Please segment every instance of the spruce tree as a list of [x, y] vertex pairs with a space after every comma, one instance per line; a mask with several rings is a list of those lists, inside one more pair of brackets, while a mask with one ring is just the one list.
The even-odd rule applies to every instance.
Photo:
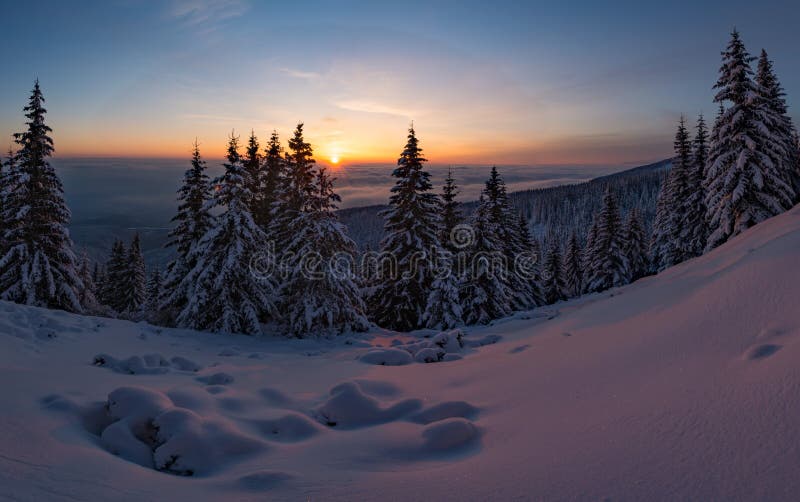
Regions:
[[774, 159], [782, 158], [785, 154], [782, 144], [771, 134], [769, 126], [770, 114], [760, 94], [760, 86], [752, 80], [753, 72], [749, 64], [754, 60], [749, 54], [735, 29], [730, 42], [722, 54], [723, 60], [718, 81], [714, 87], [717, 91], [714, 102], [731, 103], [721, 118], [718, 137], [714, 138], [717, 144], [712, 145], [705, 183], [707, 215], [709, 230], [706, 249], [712, 249], [752, 226], [791, 207], [795, 194], [780, 164], [776, 164]]
[[48, 160], [54, 151], [53, 142], [49, 135], [53, 131], [45, 122], [44, 98], [37, 79], [25, 110], [27, 119], [27, 131], [13, 135], [18, 148], [14, 156], [13, 171], [7, 172], [6, 183], [8, 190], [4, 203], [2, 219], [6, 226], [3, 238], [5, 251], [0, 258], [0, 299], [36, 306], [81, 312], [80, 293], [83, 288], [78, 271], [77, 262], [67, 228], [71, 214], [64, 201], [62, 183]]
[[377, 286], [373, 300], [373, 314], [375, 322], [382, 327], [405, 331], [416, 329], [422, 326], [422, 316], [426, 309], [434, 273], [429, 266], [431, 259], [430, 253], [437, 253], [440, 246], [439, 237], [441, 233], [440, 204], [437, 196], [433, 192], [429, 174], [424, 168], [424, 159], [413, 125], [409, 131], [406, 145], [393, 172], [396, 182], [392, 188], [388, 209], [383, 211], [385, 236], [381, 242], [381, 252], [392, 256], [396, 263], [396, 270], [384, 270], [382, 276], [386, 278]]
[[527, 221], [521, 211], [517, 216], [516, 220], [509, 230], [509, 245], [508, 251], [509, 259], [509, 273], [514, 275], [508, 280], [514, 302], [514, 306], [518, 309], [527, 309], [543, 304], [543, 296], [541, 278], [538, 261], [538, 257], [534, 257], [533, 241]]
[[623, 231], [623, 253], [625, 261], [626, 273], [626, 282], [632, 282], [646, 275], [649, 269], [647, 245], [647, 241], [641, 217], [637, 209], [633, 208], [629, 213]]
[[147, 288], [146, 301], [144, 307], [145, 313], [148, 319], [158, 319], [159, 311], [162, 299], [162, 286], [163, 278], [159, 268], [156, 267], [150, 275], [147, 284]]
[[335, 212], [341, 199], [333, 190], [333, 181], [323, 166], [316, 171], [311, 200], [303, 202], [304, 210], [298, 213], [288, 227], [293, 239], [287, 243], [287, 248], [300, 260], [296, 260], [282, 289], [282, 311], [286, 311], [286, 323], [289, 334], [299, 337], [315, 335], [336, 335], [353, 331], [365, 331], [369, 325], [364, 313], [365, 307], [356, 280], [353, 259], [356, 252], [355, 243], [347, 236], [346, 228], [338, 219]]
[[552, 238], [544, 263], [544, 293], [546, 304], [552, 304], [567, 299], [564, 292], [566, 288], [564, 278], [562, 272], [562, 262], [560, 248], [557, 239]]
[[588, 287], [589, 273], [592, 266], [592, 261], [594, 257], [594, 244], [597, 236], [599, 223], [598, 222], [597, 215], [595, 215], [587, 233], [585, 246], [584, 247], [581, 265], [583, 276], [582, 283], [583, 287], [581, 292], [582, 294], [590, 292]]
[[564, 291], [565, 297], [570, 298], [580, 296], [583, 290], [582, 251], [577, 236], [573, 230], [567, 244], [566, 251], [563, 262]]
[[117, 238], [113, 243], [106, 269], [106, 275], [101, 292], [101, 299], [102, 303], [108, 306], [118, 313], [124, 312], [125, 308], [124, 288], [127, 281], [128, 259], [128, 253], [123, 242]]
[[658, 200], [651, 244], [651, 253], [653, 257], [655, 268], [660, 271], [686, 260], [685, 246], [681, 236], [681, 230], [686, 218], [686, 202], [692, 189], [688, 184], [690, 173], [693, 169], [692, 156], [692, 145], [685, 124], [685, 119], [681, 117], [674, 141], [675, 155], [672, 162], [672, 166], [662, 187]]
[[272, 222], [275, 218], [274, 213], [278, 203], [283, 180], [285, 163], [279, 137], [274, 130], [266, 146], [263, 161], [263, 182], [261, 195], [257, 209], [254, 215], [255, 222], [267, 233], [269, 237], [273, 238]]
[[[184, 174], [183, 183], [178, 192], [178, 212], [171, 220], [177, 225], [170, 233], [166, 246], [175, 248], [176, 257], [168, 264], [163, 282], [163, 301], [158, 310], [167, 318], [162, 320], [161, 314], [155, 317], [168, 323], [174, 323], [175, 317], [188, 301], [188, 283], [184, 282], [185, 277], [196, 265], [196, 256], [191, 253], [193, 249], [212, 226], [214, 221], [209, 209], [211, 193], [211, 186], [209, 178], [205, 172], [206, 164], [200, 155], [199, 144], [194, 141], [191, 166]], [[183, 288], [179, 287], [183, 283]]]
[[239, 333], [254, 334], [260, 331], [260, 319], [265, 312], [274, 313], [272, 284], [268, 278], [255, 276], [250, 266], [265, 244], [265, 236], [260, 228], [254, 222], [247, 203], [251, 199], [246, 183], [246, 175], [238, 148], [238, 137], [232, 134], [229, 141], [224, 173], [213, 181], [217, 188], [213, 195], [212, 206], [220, 211], [215, 223], [200, 240], [191, 253], [197, 264], [192, 268], [179, 286], [187, 291], [188, 301], [177, 316], [177, 324], [181, 327], [227, 333]]
[[97, 294], [96, 285], [92, 272], [92, 268], [86, 250], [81, 255], [79, 274], [81, 279], [82, 287], [80, 291], [80, 302], [85, 312], [96, 312], [99, 305], [96, 295]]
[[544, 282], [542, 272], [543, 254], [538, 238], [530, 237], [530, 254], [532, 263], [530, 284], [531, 288], [531, 293], [534, 306], [541, 306], [546, 304], [543, 289]]
[[509, 315], [512, 311], [512, 300], [505, 276], [508, 270], [503, 251], [503, 244], [492, 222], [492, 205], [486, 200], [487, 189], [484, 189], [470, 223], [474, 232], [474, 243], [471, 247], [468, 263], [461, 282], [461, 301], [463, 313], [463, 319], [466, 324], [487, 324], [491, 321]]
[[124, 312], [127, 317], [134, 317], [141, 312], [146, 299], [147, 289], [147, 279], [145, 265], [141, 247], [140, 234], [135, 233], [129, 248], [122, 283], [122, 303], [120, 312]]
[[436, 257], [436, 269], [425, 311], [422, 317], [422, 322], [425, 327], [442, 330], [452, 329], [463, 324], [463, 310], [461, 305], [460, 278], [456, 264], [458, 256], [443, 246]]
[[603, 201], [603, 207], [596, 217], [596, 230], [592, 245], [590, 262], [587, 271], [587, 291], [592, 292], [597, 292], [625, 284], [625, 261], [623, 255], [622, 229], [616, 197], [608, 186]]
[[773, 69], [773, 64], [765, 50], [762, 49], [758, 62], [755, 80], [759, 94], [761, 108], [765, 116], [764, 124], [769, 132], [769, 139], [777, 144], [773, 151], [775, 167], [783, 176], [795, 193], [795, 198], [800, 192], [800, 173], [797, 166], [798, 161], [796, 145], [793, 136], [795, 129], [787, 108], [784, 91]]
[[252, 129], [242, 160], [245, 176], [245, 183], [250, 194], [250, 199], [248, 202], [248, 209], [255, 219], [257, 214], [259, 214], [263, 204], [262, 200], [262, 187], [263, 183], [262, 160], [259, 142]]
[[693, 141], [692, 159], [687, 178], [685, 198], [683, 200], [683, 220], [678, 222], [679, 240], [684, 258], [689, 258], [700, 256], [705, 248], [707, 234], [705, 198], [703, 183], [708, 156], [708, 134], [702, 113], [698, 118], [695, 137]]
[[452, 168], [449, 168], [447, 176], [442, 190], [441, 199], [442, 206], [441, 210], [442, 218], [442, 228], [440, 237], [440, 241], [445, 248], [452, 254], [456, 254], [460, 249], [457, 243], [453, 242], [453, 230], [463, 222], [463, 216], [460, 209], [460, 204], [456, 199], [459, 192], [452, 174]]

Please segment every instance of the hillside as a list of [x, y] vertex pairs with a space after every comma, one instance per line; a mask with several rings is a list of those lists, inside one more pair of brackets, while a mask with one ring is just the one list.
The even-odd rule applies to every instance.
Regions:
[[[377, 331], [368, 336], [327, 341], [295, 341], [205, 334], [74, 315], [0, 303], [0, 375], [6, 384], [0, 400], [0, 495], [15, 500], [265, 500], [455, 500], [492, 498], [502, 500], [789, 500], [800, 492], [800, 429], [795, 425], [800, 411], [800, 271], [800, 206], [789, 212], [762, 223], [706, 255], [628, 286], [527, 313], [484, 327], [428, 339], [430, 333], [396, 334]], [[443, 362], [425, 365], [426, 350], [443, 353]], [[157, 466], [189, 477], [155, 471]]]

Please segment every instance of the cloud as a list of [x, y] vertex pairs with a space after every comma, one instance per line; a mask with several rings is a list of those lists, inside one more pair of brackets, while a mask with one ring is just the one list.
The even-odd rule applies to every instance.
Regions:
[[311, 80], [317, 79], [321, 77], [321, 74], [315, 72], [311, 72], [299, 70], [288, 68], [280, 68], [279, 71], [291, 77], [300, 79]]
[[409, 118], [419, 115], [419, 113], [415, 111], [404, 109], [367, 100], [346, 100], [335, 103], [335, 105], [341, 109], [366, 113], [391, 115]]
[[171, 4], [168, 10], [168, 14], [172, 17], [190, 26], [205, 26], [206, 28], [215, 23], [239, 17], [246, 13], [249, 9], [249, 3], [245, 0], [174, 0]]

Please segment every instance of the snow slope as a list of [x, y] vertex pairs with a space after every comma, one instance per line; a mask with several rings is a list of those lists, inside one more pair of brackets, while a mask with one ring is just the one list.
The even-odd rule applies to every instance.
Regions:
[[[165, 500], [174, 499], [291, 500], [601, 500], [796, 500], [800, 495], [800, 309], [800, 207], [755, 227], [707, 255], [631, 285], [479, 328], [437, 339], [379, 332], [359, 340], [293, 341], [211, 335], [0, 304], [0, 497], [16, 500]], [[444, 360], [429, 365], [415, 360]]]

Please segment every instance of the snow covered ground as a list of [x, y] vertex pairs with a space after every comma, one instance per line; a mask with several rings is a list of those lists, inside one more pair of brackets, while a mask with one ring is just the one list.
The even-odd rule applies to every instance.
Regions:
[[0, 304], [0, 497], [12, 500], [409, 500], [606, 500], [796, 500], [800, 494], [800, 266], [800, 207], [757, 226], [709, 254], [629, 286], [528, 313], [487, 326], [444, 335], [375, 333], [370, 336], [329, 341], [296, 341], [205, 334]]

